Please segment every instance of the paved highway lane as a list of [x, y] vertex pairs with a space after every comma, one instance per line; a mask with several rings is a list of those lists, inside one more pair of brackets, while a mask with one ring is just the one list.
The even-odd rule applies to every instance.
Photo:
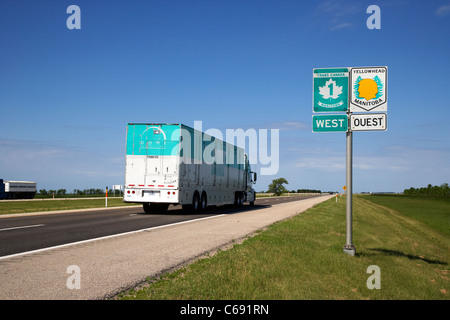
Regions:
[[112, 209], [61, 213], [55, 214], [30, 215], [10, 217], [0, 217], [0, 257], [51, 247], [124, 233], [187, 221], [251, 210], [256, 210], [272, 206], [276, 204], [314, 197], [314, 195], [303, 195], [299, 196], [266, 198], [258, 198], [253, 207], [246, 205], [238, 209], [232, 206], [221, 206], [209, 208], [203, 213], [194, 214], [182, 211], [180, 206], [171, 206], [166, 214], [145, 214], [141, 207], [124, 207]]

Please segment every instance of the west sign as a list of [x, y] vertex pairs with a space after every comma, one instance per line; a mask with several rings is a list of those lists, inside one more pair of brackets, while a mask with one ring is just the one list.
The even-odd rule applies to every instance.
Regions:
[[346, 114], [338, 114], [336, 115], [313, 115], [313, 132], [346, 132], [348, 129], [348, 118]]

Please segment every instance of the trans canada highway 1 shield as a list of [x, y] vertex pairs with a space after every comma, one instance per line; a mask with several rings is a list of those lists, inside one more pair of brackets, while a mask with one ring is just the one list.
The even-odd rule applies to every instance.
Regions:
[[348, 86], [349, 72], [348, 68], [330, 68], [326, 69], [313, 69], [313, 112], [346, 112], [348, 109]]

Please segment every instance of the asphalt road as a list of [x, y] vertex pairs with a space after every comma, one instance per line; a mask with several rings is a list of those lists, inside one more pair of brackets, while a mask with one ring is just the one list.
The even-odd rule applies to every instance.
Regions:
[[180, 206], [171, 206], [166, 214], [145, 214], [141, 207], [124, 207], [112, 209], [61, 213], [56, 214], [20, 215], [12, 217], [0, 217], [0, 257], [56, 246], [114, 235], [149, 228], [220, 215], [266, 208], [271, 205], [315, 197], [315, 195], [302, 195], [300, 196], [264, 198], [257, 198], [254, 206], [245, 205], [240, 208], [229, 206], [223, 206], [213, 207], [202, 213], [194, 214], [182, 211]]

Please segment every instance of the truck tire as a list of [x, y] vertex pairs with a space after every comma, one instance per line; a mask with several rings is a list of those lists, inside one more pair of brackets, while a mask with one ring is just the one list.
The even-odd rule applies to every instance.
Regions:
[[200, 204], [200, 210], [203, 211], [207, 209], [207, 199], [206, 192], [202, 192], [202, 194]]
[[198, 212], [200, 208], [200, 202], [199, 195], [196, 191], [193, 198], [192, 209], [194, 212]]
[[235, 204], [237, 207], [241, 207], [243, 204], [243, 194], [240, 192], [236, 192], [235, 197]]
[[182, 206], [182, 210], [187, 213], [190, 212], [195, 212], [199, 211], [200, 207], [200, 200], [198, 192], [196, 191], [194, 194], [193, 199], [191, 204], [183, 204]]
[[244, 196], [242, 192], [239, 193], [240, 196], [239, 201], [239, 205], [240, 207], [243, 206], [244, 202]]
[[254, 192], [252, 195], [252, 201], [249, 202], [250, 206], [254, 206], [254, 204], [256, 199], [256, 195]]

